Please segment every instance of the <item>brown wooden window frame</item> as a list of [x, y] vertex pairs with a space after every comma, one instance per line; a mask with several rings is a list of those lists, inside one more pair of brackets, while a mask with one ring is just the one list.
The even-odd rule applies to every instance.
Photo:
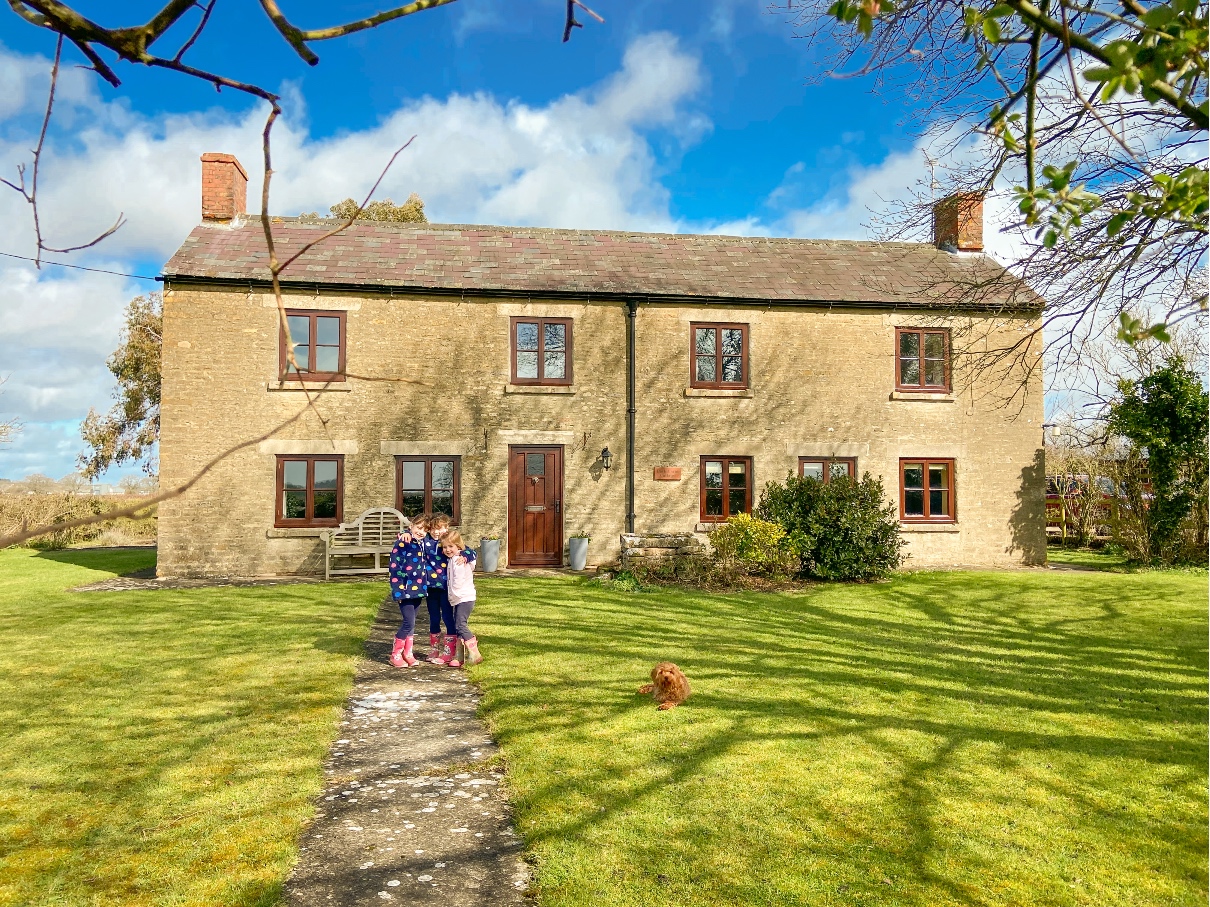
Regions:
[[[899, 461], [899, 518], [901, 522], [914, 523], [957, 523], [955, 465], [954, 458], [928, 457], [902, 457]], [[947, 469], [948, 484], [944, 490], [948, 493], [949, 512], [939, 516], [930, 514], [931, 508], [928, 481], [929, 468], [934, 465], [945, 465]], [[920, 464], [923, 470], [924, 482], [923, 493], [923, 515], [914, 514], [910, 515], [906, 513], [906, 488], [904, 474], [907, 466]]]
[[[897, 327], [895, 335], [894, 360], [895, 376], [895, 387], [897, 391], [912, 393], [949, 393], [952, 389], [951, 346], [950, 329], [943, 329], [912, 327]], [[926, 385], [925, 334], [938, 334], [944, 338], [944, 383], [940, 385]], [[901, 337], [905, 334], [919, 334], [919, 352], [917, 358], [920, 380], [919, 384], [904, 384], [901, 379], [902, 373]]]
[[[705, 389], [746, 389], [749, 385], [749, 325], [745, 323], [691, 322], [689, 331], [690, 387]], [[731, 382], [720, 380], [723, 373], [722, 361], [724, 357], [720, 332], [725, 329], [740, 330], [742, 335], [741, 352], [741, 381]], [[711, 382], [697, 379], [697, 359], [707, 357], [698, 355], [696, 340], [697, 330], [713, 329], [715, 333], [715, 374], [719, 379]]]
[[[298, 454], [283, 454], [276, 457], [275, 482], [276, 486], [274, 527], [287, 528], [331, 527], [340, 525], [343, 518], [343, 468], [344, 456], [331, 454], [304, 455]], [[284, 488], [285, 463], [296, 461], [307, 462], [306, 511], [310, 515], [301, 519], [289, 519], [284, 516], [285, 486]], [[314, 518], [314, 464], [318, 461], [334, 461], [337, 465], [336, 488], [336, 512], [333, 518]]]
[[798, 475], [803, 478], [803, 466], [808, 463], [819, 463], [823, 465], [823, 483], [831, 482], [831, 464], [836, 463], [847, 463], [849, 467], [849, 477], [856, 482], [858, 477], [857, 468], [857, 459], [852, 457], [816, 457], [807, 456], [798, 458]]
[[[699, 522], [724, 522], [732, 516], [739, 515], [730, 512], [729, 464], [735, 462], [742, 462], [746, 464], [747, 485], [745, 491], [745, 509], [741, 512], [750, 514], [752, 510], [753, 479], [753, 460], [752, 456], [701, 455], [699, 466]], [[706, 501], [706, 462], [722, 462], [724, 480], [723, 491], [723, 515], [708, 515]]]
[[[516, 385], [541, 386], [569, 386], [573, 384], [573, 318], [512, 316], [510, 320], [510, 356], [511, 384]], [[537, 356], [538, 378], [519, 378], [517, 372], [517, 326], [522, 323], [536, 323], [538, 327], [538, 343]], [[545, 326], [559, 323], [565, 327], [564, 355], [565, 359], [564, 378], [544, 378]]]
[[432, 478], [432, 463], [436, 461], [453, 463], [452, 514], [449, 514], [453, 526], [460, 526], [461, 468], [461, 455], [434, 455], [396, 455], [395, 460], [395, 507], [403, 513], [403, 467], [406, 462], [419, 462], [425, 464], [424, 492], [425, 499], [422, 513], [433, 513], [432, 498], [433, 491]]
[[[338, 368], [333, 372], [305, 371], [300, 367], [298, 371], [289, 371], [286, 320], [282, 320], [279, 327], [279, 376], [282, 381], [301, 381], [344, 382], [346, 369], [347, 327], [347, 312], [340, 310], [285, 309], [285, 317], [309, 317], [309, 359], [313, 361], [317, 330], [316, 319], [322, 316], [339, 319]], [[291, 337], [291, 341], [297, 346], [299, 338]]]

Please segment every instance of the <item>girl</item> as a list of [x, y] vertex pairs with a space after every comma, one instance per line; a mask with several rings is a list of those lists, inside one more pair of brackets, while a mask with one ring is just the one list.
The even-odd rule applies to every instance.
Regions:
[[401, 612], [402, 622], [396, 634], [389, 663], [397, 667], [414, 667], [419, 663], [413, 654], [413, 646], [416, 611], [427, 592], [428, 564], [424, 549], [427, 524], [423, 516], [417, 518], [399, 534], [390, 556], [388, 573], [391, 593]]
[[457, 530], [449, 529], [442, 538], [442, 548], [448, 560], [447, 577], [447, 590], [450, 603], [454, 611], [458, 646], [453, 659], [447, 663], [452, 667], [459, 667], [466, 663], [477, 664], [483, 660], [477, 646], [477, 638], [470, 633], [468, 624], [469, 616], [474, 607], [476, 595], [473, 582], [475, 553], [465, 548], [462, 538]]
[[[441, 540], [450, 527], [450, 518], [444, 514], [437, 514], [429, 518], [429, 537], [425, 541], [425, 550], [428, 563], [428, 586], [426, 598], [430, 621], [430, 654], [427, 660], [431, 663], [445, 665], [455, 656], [456, 634], [453, 611], [449, 603], [446, 586], [447, 559], [442, 549]], [[441, 627], [443, 619], [446, 630], [445, 636], [441, 635]]]

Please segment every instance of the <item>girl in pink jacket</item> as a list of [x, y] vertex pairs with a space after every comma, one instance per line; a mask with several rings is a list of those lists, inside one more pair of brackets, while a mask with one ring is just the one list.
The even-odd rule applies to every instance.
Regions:
[[476, 637], [471, 634], [468, 624], [470, 614], [474, 607], [476, 594], [473, 582], [475, 553], [466, 549], [460, 533], [454, 529], [449, 529], [441, 539], [442, 550], [448, 559], [448, 569], [446, 585], [449, 603], [454, 612], [458, 645], [453, 658], [447, 664], [452, 667], [459, 667], [466, 663], [473, 665], [483, 661], [478, 649]]

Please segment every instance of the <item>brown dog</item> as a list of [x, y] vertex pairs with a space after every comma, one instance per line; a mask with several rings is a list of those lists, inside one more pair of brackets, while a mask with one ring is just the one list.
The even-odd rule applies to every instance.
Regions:
[[678, 666], [669, 662], [661, 662], [654, 667], [651, 672], [652, 683], [641, 686], [638, 691], [641, 694], [651, 693], [658, 704], [658, 710], [668, 710], [685, 701], [691, 693], [687, 678]]

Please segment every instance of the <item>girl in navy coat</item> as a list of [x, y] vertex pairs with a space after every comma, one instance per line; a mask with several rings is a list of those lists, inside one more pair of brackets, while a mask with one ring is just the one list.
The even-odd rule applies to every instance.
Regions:
[[395, 667], [416, 666], [418, 661], [413, 654], [414, 631], [417, 609], [425, 599], [428, 583], [429, 563], [424, 544], [428, 523], [421, 517], [415, 519], [398, 537], [390, 556], [388, 573], [392, 597], [401, 610], [402, 622], [396, 634], [390, 661]]

